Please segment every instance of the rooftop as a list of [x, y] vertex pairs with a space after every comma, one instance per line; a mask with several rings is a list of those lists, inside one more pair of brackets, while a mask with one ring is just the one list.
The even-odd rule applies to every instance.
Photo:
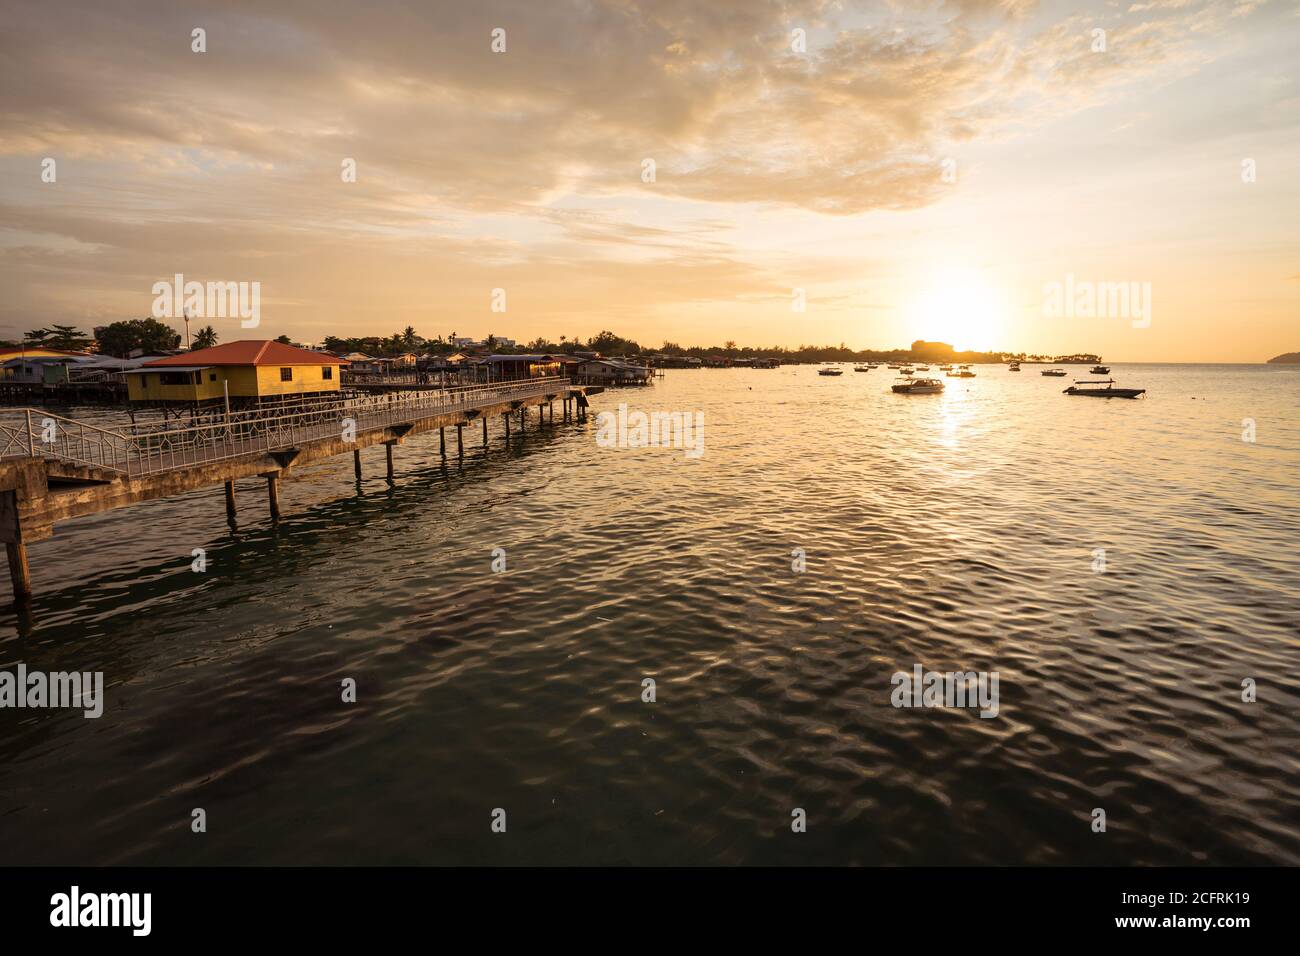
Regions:
[[190, 351], [147, 363], [148, 368], [172, 367], [189, 368], [204, 366], [320, 365], [349, 364], [345, 360], [323, 353], [288, 345], [271, 340], [243, 340], [203, 349]]

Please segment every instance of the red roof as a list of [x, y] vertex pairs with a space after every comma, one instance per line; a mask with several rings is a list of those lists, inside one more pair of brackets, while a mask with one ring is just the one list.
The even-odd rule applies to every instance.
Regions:
[[146, 363], [141, 368], [176, 366], [191, 367], [198, 365], [226, 366], [297, 365], [349, 365], [347, 361], [325, 354], [270, 340], [243, 340], [187, 352]]

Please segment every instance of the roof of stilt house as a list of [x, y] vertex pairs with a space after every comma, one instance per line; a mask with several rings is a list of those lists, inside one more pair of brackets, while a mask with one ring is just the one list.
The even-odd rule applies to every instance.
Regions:
[[145, 367], [154, 368], [162, 367], [296, 365], [348, 365], [348, 361], [326, 353], [318, 352], [270, 340], [243, 340], [203, 349], [189, 351], [147, 363]]

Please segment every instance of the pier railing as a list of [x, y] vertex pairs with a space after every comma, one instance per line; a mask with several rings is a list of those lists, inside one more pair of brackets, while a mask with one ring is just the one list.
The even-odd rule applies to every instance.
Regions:
[[234, 413], [216, 422], [183, 426], [171, 424], [145, 428], [104, 428], [35, 408], [6, 410], [0, 418], [0, 458], [38, 457], [55, 459], [134, 477], [158, 474], [205, 463], [291, 448], [308, 441], [341, 436], [350, 422], [356, 433], [504, 402], [538, 397], [566, 390], [569, 383], [563, 376], [510, 382], [441, 388], [422, 391], [342, 399], [301, 406], [301, 410], [270, 415], [253, 411]]

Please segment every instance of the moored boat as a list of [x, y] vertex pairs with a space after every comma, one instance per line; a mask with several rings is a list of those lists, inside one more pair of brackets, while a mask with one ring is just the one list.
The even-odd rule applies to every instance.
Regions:
[[942, 392], [945, 386], [941, 380], [930, 378], [921, 378], [917, 379], [911, 379], [891, 385], [892, 391], [903, 394], [929, 394]]
[[874, 366], [855, 366], [853, 370], [855, 372], [867, 372], [871, 371]]
[[[1146, 389], [1116, 388], [1113, 379], [1099, 381], [1078, 381], [1073, 385], [1064, 390], [1063, 394], [1093, 397], [1134, 399], [1145, 393]], [[1078, 386], [1106, 386], [1104, 387], [1089, 387], [1081, 388]]]
[[1041, 371], [1041, 375], [1053, 377], [1063, 377], [1067, 375], [1066, 369], [1048, 369]]
[[824, 376], [838, 376], [843, 374], [843, 370], [836, 368], [823, 368], [818, 370], [818, 374]]
[[1100, 365], [1096, 365], [1090, 370], [1090, 374], [1110, 374], [1110, 367]]

